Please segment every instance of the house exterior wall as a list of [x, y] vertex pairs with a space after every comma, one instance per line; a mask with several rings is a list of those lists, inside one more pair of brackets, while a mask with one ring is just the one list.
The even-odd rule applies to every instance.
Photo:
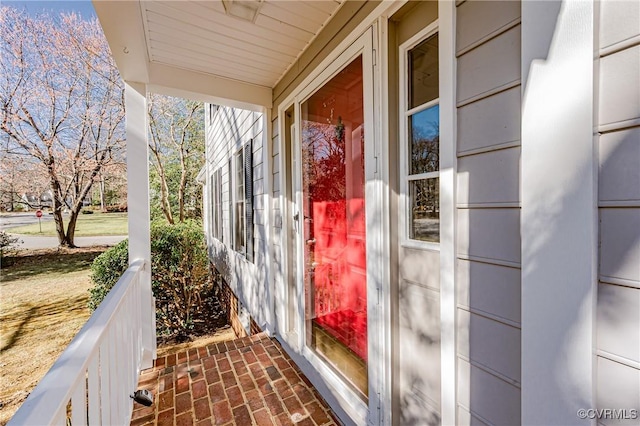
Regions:
[[[222, 196], [221, 211], [222, 227], [222, 235], [214, 235], [211, 223], [213, 213], [211, 200], [207, 206], [208, 224], [207, 235], [212, 263], [238, 299], [251, 313], [252, 318], [261, 329], [269, 329], [273, 321], [272, 303], [265, 303], [265, 300], [273, 301], [268, 284], [268, 274], [266, 262], [267, 240], [264, 203], [265, 167], [263, 145], [266, 128], [266, 115], [262, 113], [221, 106], [213, 106], [208, 104], [206, 118], [206, 164], [209, 171], [204, 190], [211, 197], [211, 175], [220, 169]], [[229, 192], [234, 190], [235, 155], [250, 142], [252, 146], [253, 223], [246, 226], [253, 228], [253, 260], [235, 250], [233, 244], [233, 227], [232, 194]]]
[[[300, 333], [299, 312], [304, 309], [301, 303], [304, 296], [295, 281], [299, 266], [295, 249], [295, 226], [293, 222], [295, 195], [294, 182], [296, 177], [292, 169], [292, 152], [291, 125], [300, 120], [295, 114], [294, 108], [290, 108], [292, 97], [302, 89], [312, 75], [318, 73], [318, 66], [332, 54], [374, 10], [382, 2], [377, 1], [346, 1], [334, 18], [330, 21], [273, 89], [273, 101], [271, 129], [271, 158], [272, 184], [271, 188], [272, 228], [271, 252], [272, 264], [272, 282], [276, 304], [276, 331], [284, 347], [332, 407], [338, 416], [348, 424], [358, 418], [363, 419], [366, 413], [356, 410], [338, 394], [302, 355], [304, 347]], [[286, 110], [287, 114], [280, 114], [281, 110]]]
[[[391, 405], [382, 407], [394, 424], [438, 424], [444, 416], [443, 387], [455, 387], [455, 424], [530, 424], [538, 405], [528, 396], [545, 387], [534, 383], [525, 393], [524, 367], [538, 352], [525, 353], [534, 342], [544, 347], [543, 332], [524, 339], [524, 308], [535, 311], [530, 321], [545, 315], [548, 301], [558, 294], [570, 313], [586, 306], [586, 318], [579, 318], [578, 356], [566, 344], [535, 349], [546, 355], [557, 352], [580, 360], [576, 383], [589, 383], [594, 376], [595, 401], [586, 389], [583, 408], [639, 408], [640, 392], [640, 192], [640, 6], [635, 2], [602, 1], [593, 15], [580, 18], [595, 24], [597, 51], [593, 102], [596, 113], [595, 153], [583, 167], [597, 171], [597, 223], [588, 223], [589, 213], [574, 227], [585, 234], [597, 229], [599, 244], [597, 251], [598, 280], [576, 279], [574, 284], [587, 291], [584, 300], [562, 287], [538, 288], [537, 258], [548, 260], [531, 245], [531, 234], [544, 228], [522, 209], [526, 193], [529, 205], [552, 205], [560, 217], [565, 206], [535, 198], [536, 180], [549, 171], [530, 167], [536, 161], [530, 132], [526, 159], [523, 127], [535, 128], [534, 121], [525, 117], [525, 40], [523, 4], [518, 1], [501, 2], [468, 0], [455, 3], [454, 21], [439, 25], [455, 25], [455, 178], [455, 270], [449, 271], [455, 282], [455, 328], [442, 324], [442, 276], [440, 251], [403, 243], [397, 215], [400, 210], [400, 168], [398, 47], [437, 18], [437, 2], [416, 2], [389, 15], [387, 33], [380, 36], [388, 49], [374, 57], [386, 65], [387, 134], [381, 138], [390, 155], [385, 160], [389, 201], [389, 281], [383, 290], [389, 292], [391, 335]], [[207, 121], [207, 173], [221, 169], [223, 242], [208, 231], [211, 261], [259, 326], [275, 334], [345, 423], [378, 417], [351, 411], [325, 378], [304, 358], [304, 339], [297, 332], [303, 296], [296, 284], [296, 247], [293, 240], [294, 165], [291, 126], [296, 123], [294, 99], [336, 50], [380, 3], [376, 2], [348, 2], [273, 89], [274, 106], [271, 115], [221, 107]], [[253, 139], [254, 259], [251, 263], [231, 248], [229, 160], [249, 139]], [[444, 376], [442, 349], [445, 334], [455, 336], [455, 374]], [[570, 373], [544, 372], [553, 389], [561, 388]], [[552, 274], [558, 281], [580, 261], [572, 258], [572, 264], [538, 272]], [[559, 20], [555, 27], [541, 30], [541, 39], [563, 33], [566, 22]], [[559, 400], [550, 410], [563, 411], [563, 419], [582, 421], [566, 410], [566, 401]], [[565, 200], [571, 189], [557, 183], [559, 200]], [[525, 276], [534, 294], [527, 301], [523, 295]], [[584, 336], [592, 332], [596, 337], [594, 349]], [[551, 236], [549, 250], [561, 250]], [[592, 319], [588, 311], [591, 301], [597, 308]], [[555, 304], [548, 311], [556, 314], [563, 306]], [[571, 150], [565, 145], [560, 152], [570, 156]], [[592, 283], [598, 296], [587, 293]], [[562, 323], [563, 333], [574, 332]], [[528, 181], [522, 176], [526, 161]], [[543, 155], [555, 154], [553, 146]], [[542, 370], [528, 372], [530, 378]], [[529, 331], [538, 324], [529, 322]]]
[[458, 4], [456, 12], [457, 102], [457, 269], [456, 283], [457, 299], [457, 415], [460, 423], [515, 424], [520, 423], [520, 293], [520, 118], [520, 2], [467, 1]]
[[319, 34], [273, 89], [273, 103], [274, 119], [281, 104], [310, 74], [314, 72], [319, 64], [380, 4], [379, 0], [362, 1], [347, 1], [336, 15]]
[[[399, 220], [401, 214], [400, 161], [405, 161], [400, 154], [400, 118], [397, 113], [402, 90], [399, 86], [399, 51], [400, 47], [438, 19], [438, 2], [415, 2], [402, 8], [391, 17], [389, 24], [389, 74], [390, 100], [393, 106], [389, 108], [390, 114], [389, 139], [390, 148], [389, 167], [390, 171], [391, 253], [391, 277], [390, 289], [393, 301], [392, 330], [394, 366], [394, 376], [393, 399], [398, 415], [397, 421], [402, 424], [420, 423], [437, 424], [441, 418], [441, 376], [440, 267], [440, 251], [436, 248], [426, 249], [418, 245], [404, 244], [406, 237]], [[428, 358], [428, 363], [420, 362]]]
[[[640, 2], [610, 1], [600, 2], [596, 39], [597, 54], [595, 63], [597, 103], [597, 133], [595, 138], [598, 155], [599, 261], [596, 332], [597, 358], [596, 398], [598, 408], [623, 408], [640, 410], [640, 237], [637, 232], [640, 228]], [[603, 424], [610, 424], [610, 420], [603, 420]]]

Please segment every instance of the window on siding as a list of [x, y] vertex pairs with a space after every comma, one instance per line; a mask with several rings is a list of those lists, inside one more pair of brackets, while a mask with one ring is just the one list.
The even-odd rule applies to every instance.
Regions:
[[235, 183], [234, 206], [234, 250], [244, 254], [246, 241], [245, 234], [245, 209], [244, 186], [244, 151], [240, 150], [235, 156]]
[[236, 251], [243, 254], [249, 261], [253, 261], [253, 195], [253, 178], [252, 141], [249, 141], [242, 149], [235, 154], [234, 159], [234, 184], [232, 208], [233, 222], [233, 246]]
[[404, 118], [406, 124], [404, 138], [404, 159], [405, 163], [403, 180], [406, 197], [406, 211], [407, 235], [408, 239], [436, 243], [440, 243], [439, 216], [440, 210], [439, 201], [439, 89], [438, 34], [434, 33], [406, 51], [406, 98], [404, 102]]
[[215, 172], [210, 176], [209, 204], [211, 209], [210, 230], [210, 235], [214, 238], [218, 238], [217, 231], [217, 223], [219, 219], [217, 213], [215, 201], [217, 197], [216, 191], [217, 187], [216, 175]]
[[232, 178], [233, 174], [232, 170], [233, 158], [230, 158], [228, 162], [227, 169], [227, 199], [228, 207], [227, 205], [228, 215], [228, 227], [225, 229], [229, 238], [229, 244], [233, 246], [233, 237], [234, 222], [233, 193]]
[[222, 221], [222, 192], [221, 169], [217, 169], [211, 176], [211, 203], [210, 201], [211, 209], [211, 236], [223, 242]]
[[222, 169], [218, 169], [215, 174], [216, 174], [217, 185], [216, 188], [216, 198], [214, 202], [216, 206], [217, 217], [218, 219], [216, 231], [218, 238], [221, 242], [224, 242], [223, 226], [222, 197]]
[[219, 107], [218, 105], [210, 104], [209, 105], [209, 122], [212, 123], [216, 113]]

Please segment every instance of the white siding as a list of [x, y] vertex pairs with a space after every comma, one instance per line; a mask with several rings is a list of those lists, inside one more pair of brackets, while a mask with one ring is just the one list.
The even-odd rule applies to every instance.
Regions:
[[521, 127], [520, 122], [520, 107], [521, 103], [520, 86], [512, 88], [469, 104], [458, 109], [458, 123], [457, 146], [459, 155], [463, 155], [519, 144]]
[[[268, 239], [264, 225], [265, 221], [264, 179], [266, 166], [263, 161], [263, 129], [265, 125], [264, 115], [256, 112], [220, 106], [213, 119], [207, 126], [206, 143], [206, 151], [209, 176], [218, 169], [222, 169], [222, 193], [223, 243], [218, 239], [212, 239], [210, 243], [210, 253], [211, 261], [221, 274], [239, 299], [251, 312], [252, 317], [261, 328], [268, 329], [273, 324], [272, 299], [267, 281], [265, 253]], [[234, 251], [231, 242], [233, 231], [230, 220], [229, 161], [246, 144], [252, 139], [253, 163], [253, 237], [254, 257], [253, 262], [248, 261], [244, 256]]]
[[456, 17], [457, 33], [457, 167], [457, 264], [456, 287], [457, 294], [458, 410], [457, 424], [520, 424], [521, 343], [520, 316], [521, 290], [520, 251], [520, 132], [521, 128], [520, 61], [520, 2], [467, 1], [458, 4]]
[[[599, 72], [598, 89], [598, 133], [596, 137], [599, 160], [599, 183], [598, 194], [600, 223], [599, 276], [597, 310], [597, 408], [619, 408], [640, 410], [640, 30], [640, 3], [633, 1], [608, 1], [600, 1], [600, 17], [599, 38], [600, 57], [596, 61], [596, 68]], [[637, 424], [638, 420], [616, 421], [602, 419], [602, 424]]]

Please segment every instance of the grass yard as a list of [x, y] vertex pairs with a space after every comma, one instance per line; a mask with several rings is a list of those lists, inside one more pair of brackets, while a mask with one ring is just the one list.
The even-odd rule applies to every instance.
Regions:
[[[97, 236], [120, 235], [127, 235], [128, 231], [127, 217], [127, 213], [102, 213], [96, 212], [92, 214], [80, 214], [77, 218], [75, 236]], [[43, 236], [57, 236], [55, 228], [55, 222], [52, 220], [42, 221], [42, 234], [38, 223], [10, 229], [9, 232], [16, 234]], [[65, 216], [65, 228], [69, 218]]]
[[0, 279], [0, 380], [0, 424], [5, 424], [17, 410], [28, 394], [49, 369], [90, 316], [87, 306], [88, 297], [90, 266], [94, 258], [104, 251], [104, 246], [95, 248], [38, 250], [25, 251], [11, 260], [10, 267], [3, 263]]

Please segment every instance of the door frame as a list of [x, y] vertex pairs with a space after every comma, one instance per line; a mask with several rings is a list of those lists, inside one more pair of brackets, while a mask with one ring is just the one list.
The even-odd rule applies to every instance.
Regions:
[[[367, 304], [367, 343], [369, 356], [367, 361], [368, 379], [368, 398], [366, 402], [360, 399], [343, 377], [332, 368], [313, 350], [306, 343], [306, 333], [304, 279], [304, 233], [301, 224], [297, 244], [297, 262], [300, 266], [297, 270], [298, 302], [302, 316], [298, 321], [300, 329], [300, 347], [303, 355], [330, 385], [348, 401], [357, 418], [369, 418], [368, 413], [378, 406], [376, 392], [371, 391], [377, 388], [377, 371], [384, 361], [374, 355], [378, 350], [373, 348], [374, 340], [370, 337], [375, 328], [371, 326], [371, 321], [377, 319], [379, 298], [377, 296], [378, 287], [372, 266], [380, 261], [370, 254], [381, 251], [376, 245], [375, 234], [381, 232], [373, 227], [373, 210], [375, 210], [375, 198], [370, 184], [375, 177], [376, 146], [374, 128], [374, 72], [373, 57], [374, 51], [373, 28], [369, 27], [362, 35], [336, 57], [296, 96], [294, 103], [296, 117], [301, 120], [301, 105], [326, 83], [356, 58], [362, 54], [364, 131], [365, 137], [364, 145], [365, 157], [365, 195]], [[294, 171], [296, 178], [294, 188], [297, 210], [302, 212], [303, 198], [302, 189], [301, 160]], [[297, 124], [294, 143], [296, 158], [301, 159], [301, 125]]]
[[[381, 424], [380, 406], [388, 406], [391, 392], [390, 379], [387, 374], [391, 369], [389, 339], [387, 335], [390, 328], [388, 309], [383, 306], [389, 302], [382, 295], [384, 287], [389, 285], [388, 272], [389, 252], [384, 224], [388, 219], [388, 204], [382, 180], [388, 173], [383, 168], [387, 167], [381, 159], [381, 138], [379, 118], [379, 73], [376, 67], [378, 36], [377, 27], [375, 23], [368, 27], [344, 49], [336, 51], [321, 64], [300, 89], [279, 106], [279, 118], [293, 106], [295, 119], [292, 146], [295, 152], [285, 154], [301, 159], [301, 104], [359, 55], [362, 55], [363, 69], [364, 123], [365, 143], [365, 194], [367, 289], [368, 401], [361, 400], [345, 379], [316, 354], [305, 342], [305, 300], [303, 276], [303, 232], [301, 221], [298, 227], [294, 254], [283, 247], [283, 257], [296, 258], [296, 284], [297, 293], [295, 299], [297, 318], [288, 318], [283, 322], [296, 325], [296, 330], [286, 332], [288, 343], [298, 351], [333, 391], [341, 406], [352, 419], [360, 424]], [[284, 174], [281, 179], [284, 185], [288, 179], [292, 179], [295, 210], [301, 212], [302, 201], [301, 164], [298, 160], [295, 170], [281, 170]], [[280, 118], [281, 156], [286, 148], [284, 132], [291, 131], [284, 126], [284, 120]], [[295, 225], [292, 218], [283, 218], [283, 240], [287, 240], [286, 233]], [[288, 282], [286, 262], [292, 261], [283, 258], [283, 285]], [[286, 296], [282, 299], [292, 303], [292, 298]], [[279, 164], [283, 165], [287, 162], [282, 157]], [[288, 201], [283, 197], [284, 204]]]

